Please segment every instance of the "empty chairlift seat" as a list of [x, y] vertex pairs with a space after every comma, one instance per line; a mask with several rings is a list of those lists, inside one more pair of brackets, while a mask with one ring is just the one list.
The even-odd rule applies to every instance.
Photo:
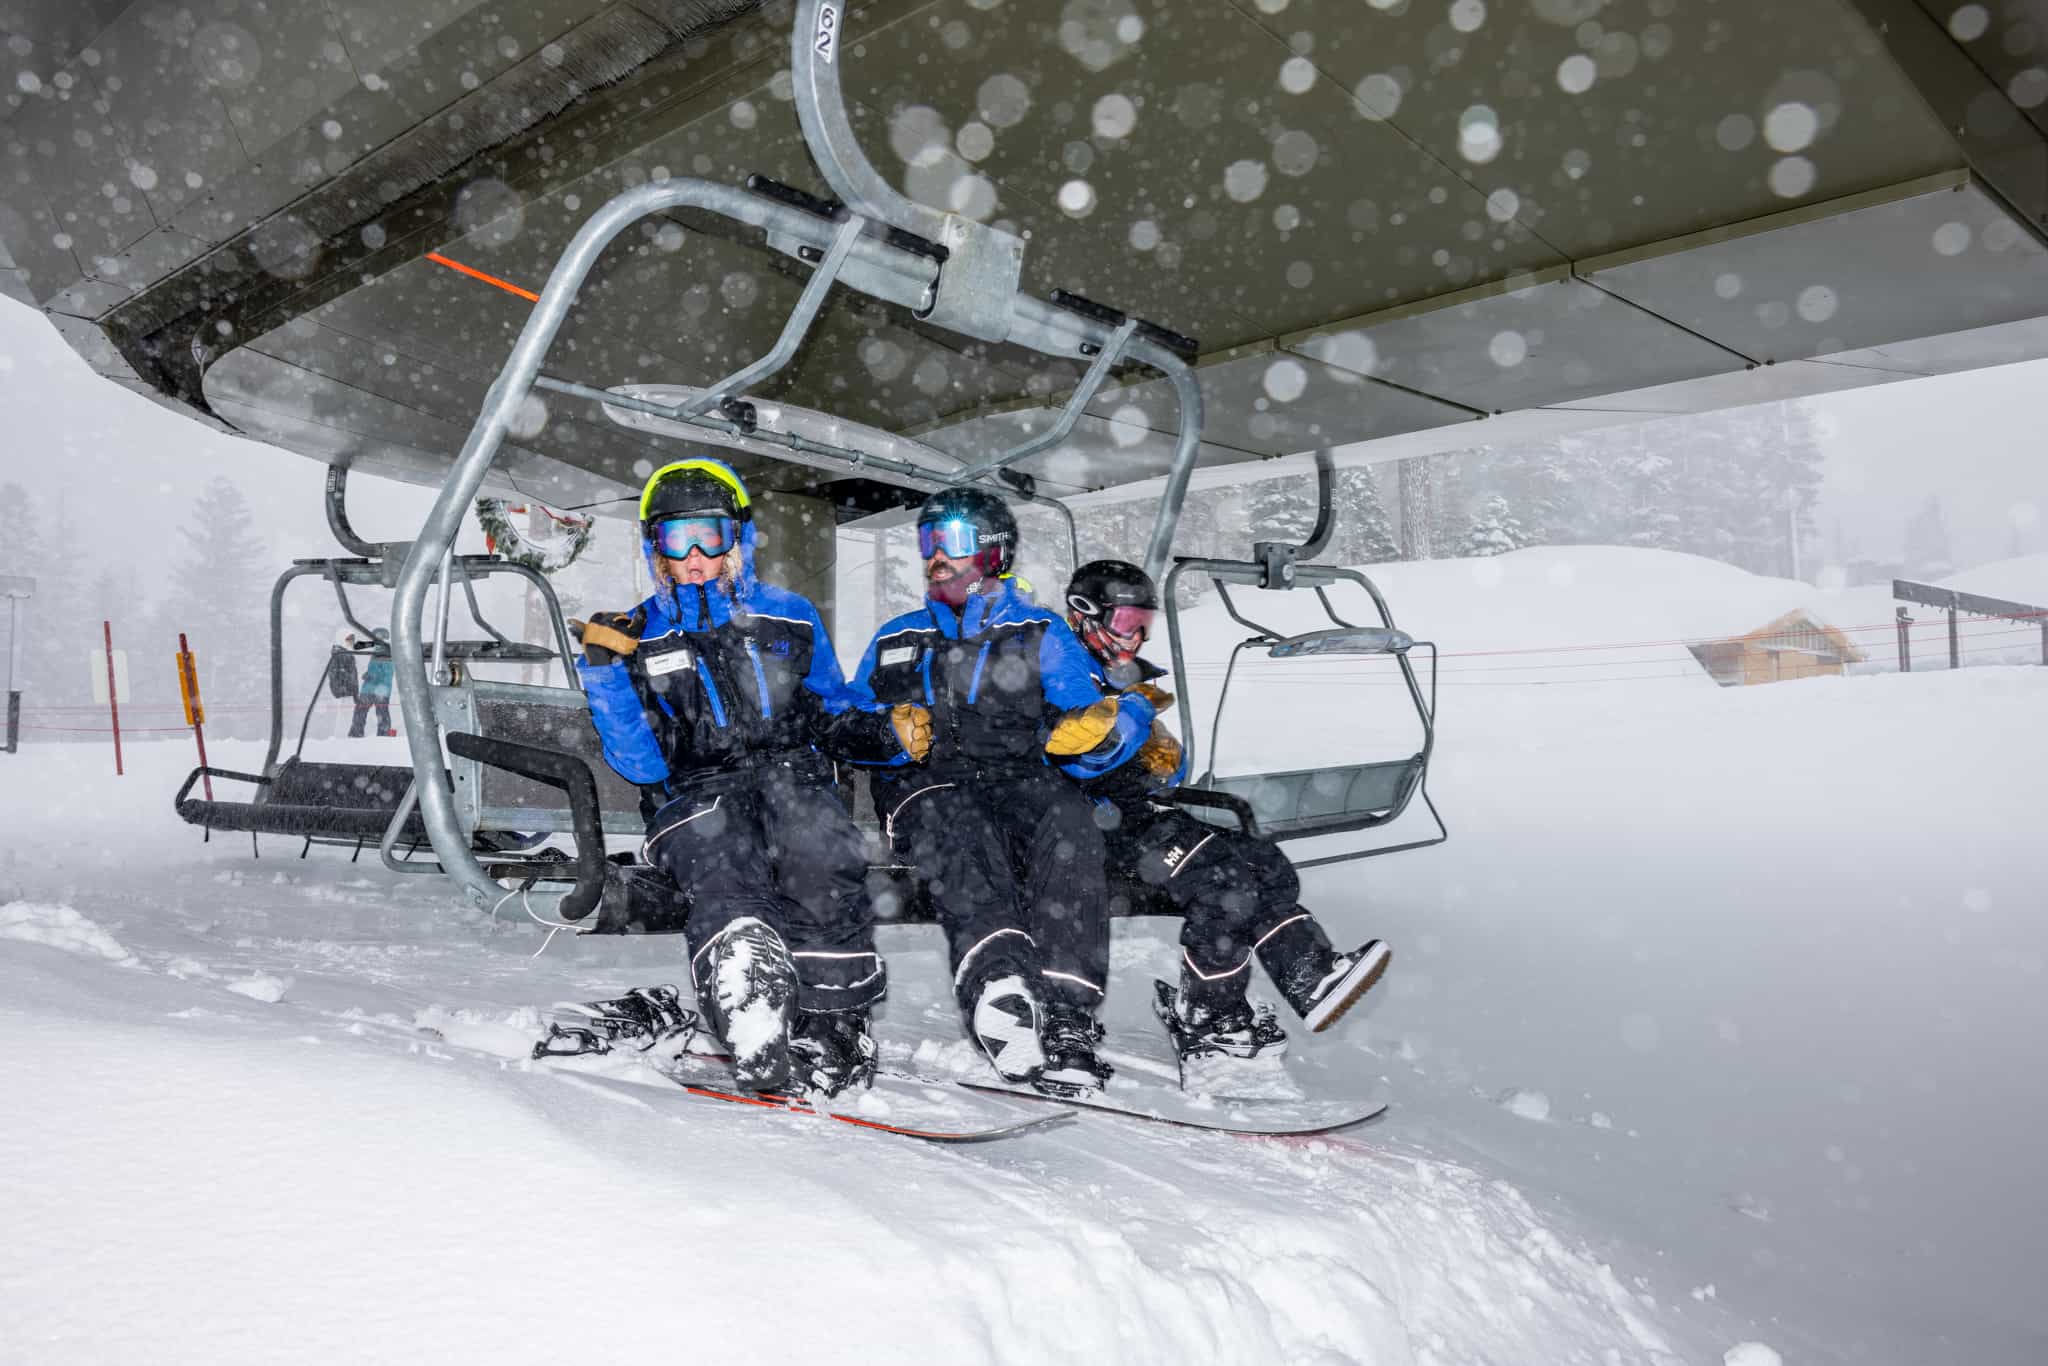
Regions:
[[[412, 770], [406, 766], [316, 762], [294, 757], [284, 760], [270, 777], [217, 768], [198, 768], [190, 774], [174, 800], [180, 818], [209, 830], [261, 833], [352, 843], [380, 839], [412, 786]], [[202, 777], [253, 784], [258, 791], [248, 801], [206, 800], [190, 795]], [[402, 829], [402, 838], [423, 842], [426, 833], [415, 812]]]

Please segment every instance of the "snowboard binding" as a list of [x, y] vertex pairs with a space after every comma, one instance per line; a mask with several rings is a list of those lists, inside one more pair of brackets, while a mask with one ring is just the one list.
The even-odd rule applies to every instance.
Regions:
[[645, 1053], [667, 1039], [687, 1039], [701, 1027], [700, 1017], [681, 1003], [678, 989], [673, 984], [633, 989], [623, 997], [584, 1003], [562, 1002], [551, 1008], [547, 1035], [535, 1044], [531, 1056], [536, 1059], [609, 1053], [623, 1045]]
[[1289, 1040], [1272, 1007], [1245, 1000], [1230, 1010], [1193, 1016], [1185, 1011], [1180, 992], [1166, 981], [1155, 980], [1154, 1010], [1170, 1040], [1177, 1060], [1182, 1091], [1189, 1093], [1260, 1098], [1292, 1094], [1280, 1071]]

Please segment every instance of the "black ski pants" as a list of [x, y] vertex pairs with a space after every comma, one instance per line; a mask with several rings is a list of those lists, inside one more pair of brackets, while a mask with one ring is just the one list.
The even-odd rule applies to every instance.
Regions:
[[1110, 860], [1122, 890], [1135, 900], [1132, 911], [1182, 915], [1183, 991], [1195, 1005], [1220, 1010], [1244, 999], [1254, 951], [1291, 1001], [1302, 979], [1318, 977], [1331, 960], [1328, 940], [1311, 915], [1298, 905], [1299, 877], [1276, 844], [1203, 822], [1180, 808], [1121, 805], [1107, 837]]
[[984, 775], [928, 773], [905, 779], [877, 779], [875, 799], [895, 856], [916, 867], [916, 876], [947, 935], [957, 997], [963, 1009], [970, 1009], [982, 983], [1012, 973], [1038, 983], [1044, 1000], [1093, 1012], [1100, 1003], [1108, 970], [1109, 942], [1105, 849], [1090, 802], [1066, 777], [1040, 766]]
[[692, 951], [692, 973], [700, 998], [705, 1000], [714, 945], [734, 922], [751, 916], [771, 927], [791, 952], [799, 981], [799, 1007], [810, 1012], [867, 1009], [883, 996], [887, 978], [873, 941], [873, 913], [865, 882], [867, 859], [862, 839], [828, 774], [766, 758], [745, 775], [721, 775], [715, 786], [669, 801], [651, 820], [642, 858], [666, 871], [686, 900], [685, 934]]

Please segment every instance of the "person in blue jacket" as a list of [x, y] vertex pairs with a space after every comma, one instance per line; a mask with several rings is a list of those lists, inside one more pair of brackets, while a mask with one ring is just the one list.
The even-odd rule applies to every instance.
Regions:
[[[1391, 960], [1389, 947], [1375, 938], [1348, 952], [1337, 951], [1315, 916], [1297, 902], [1301, 888], [1294, 867], [1274, 843], [1199, 819], [1166, 796], [1188, 778], [1180, 740], [1156, 720], [1134, 762], [1083, 783], [1106, 813], [1106, 841], [1118, 889], [1139, 901], [1133, 910], [1183, 916], [1180, 984], [1156, 983], [1154, 1007], [1179, 1056], [1184, 1086], [1197, 1090], [1232, 1078], [1233, 1059], [1280, 1058], [1288, 1038], [1269, 1007], [1254, 1008], [1247, 993], [1255, 957], [1310, 1032], [1326, 1031], [1381, 979]], [[1165, 672], [1139, 656], [1161, 602], [1154, 581], [1140, 567], [1115, 559], [1080, 565], [1066, 589], [1067, 622], [1091, 656], [1097, 682], [1107, 691], [1144, 696], [1160, 711], [1174, 700], [1154, 682]]]
[[699, 1008], [732, 1052], [740, 1088], [776, 1091], [792, 1082], [830, 1094], [872, 1078], [875, 1056], [866, 1016], [885, 991], [884, 965], [874, 949], [864, 845], [834, 782], [827, 741], [845, 758], [885, 761], [921, 755], [930, 733], [922, 707], [880, 708], [846, 684], [818, 612], [808, 599], [755, 578], [752, 500], [740, 477], [722, 462], [698, 457], [666, 465], [648, 479], [639, 505], [646, 555], [657, 588], [634, 612], [596, 614], [579, 628], [585, 656], [579, 670], [608, 763], [641, 790], [648, 832], [641, 856], [670, 875], [687, 902], [685, 929]]
[[388, 737], [398, 734], [392, 724], [390, 702], [393, 684], [393, 669], [389, 648], [389, 630], [381, 627], [373, 629], [373, 641], [350, 635], [351, 649], [371, 648], [372, 654], [361, 683], [356, 690], [351, 727], [348, 733], [351, 738], [362, 738], [370, 710], [374, 707], [377, 713], [379, 736]]
[[1091, 804], [1071, 780], [1110, 772], [1134, 755], [1148, 734], [1153, 709], [1140, 696], [1106, 697], [1094, 680], [1091, 658], [1058, 616], [1037, 604], [1011, 572], [1018, 536], [1016, 521], [999, 497], [976, 488], [954, 488], [930, 497], [919, 511], [918, 530], [928, 589], [924, 603], [882, 626], [855, 671], [854, 683], [884, 704], [925, 708], [933, 735], [926, 754], [898, 753], [872, 773], [876, 806], [895, 856], [910, 865], [948, 936], [957, 999], [971, 1034], [1001, 1077], [1069, 1096], [1100, 1088], [1111, 1072], [1095, 1052], [1102, 1032], [1094, 1022], [1108, 968], [1108, 901], [1103, 840]]

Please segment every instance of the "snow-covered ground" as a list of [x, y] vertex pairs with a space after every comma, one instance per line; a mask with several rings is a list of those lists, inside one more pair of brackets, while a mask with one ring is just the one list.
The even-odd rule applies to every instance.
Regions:
[[[1394, 1104], [1380, 1125], [1306, 1143], [1194, 1134], [1097, 1117], [976, 1149], [952, 1149], [709, 1105], [621, 1101], [521, 1059], [540, 1005], [683, 976], [674, 939], [574, 939], [461, 911], [443, 885], [276, 840], [201, 839], [169, 810], [190, 753], [181, 741], [132, 745], [120, 780], [104, 747], [39, 745], [0, 760], [0, 1335], [0, 1361], [533, 1360], [649, 1349], [720, 1361], [1725, 1362], [1853, 1362], [2032, 1363], [2047, 1354], [2048, 1189], [2034, 1160], [2047, 1103], [2038, 813], [2048, 807], [2048, 669], [1994, 668], [1722, 690], [1661, 655], [1644, 675], [1561, 687], [1528, 675], [1445, 677], [1436, 791], [1454, 838], [1438, 849], [1310, 871], [1304, 896], [1343, 938], [1387, 937], [1397, 960], [1372, 1009], [1298, 1048]], [[1591, 601], [1647, 571], [1593, 552], [1524, 552], [1495, 566], [1392, 566], [1382, 575], [1401, 620], [1477, 664], [1514, 641], [1670, 639], [1651, 619], [1588, 637], [1550, 576], [1565, 562]], [[1399, 693], [1368, 677], [1299, 683], [1260, 670], [1230, 715], [1264, 754], [1330, 760], [1400, 738]], [[886, 1046], [954, 1039], [936, 930], [885, 928], [894, 986], [880, 1029]], [[1144, 979], [1172, 964], [1170, 922], [1120, 923], [1112, 1030], [1144, 1030]], [[252, 766], [256, 747], [226, 745], [216, 764]]]

